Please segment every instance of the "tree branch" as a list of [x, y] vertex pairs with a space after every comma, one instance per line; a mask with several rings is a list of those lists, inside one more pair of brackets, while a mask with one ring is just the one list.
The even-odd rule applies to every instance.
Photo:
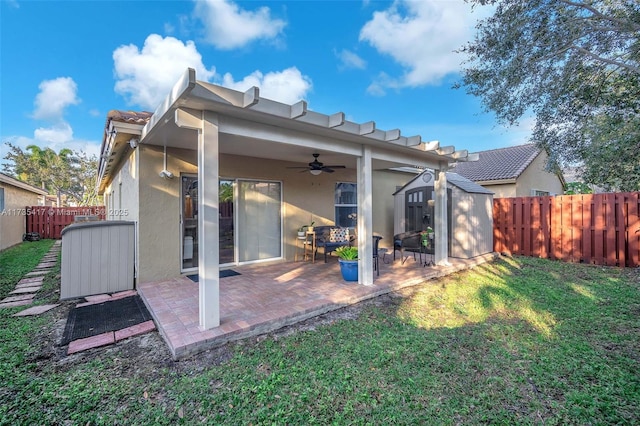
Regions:
[[630, 27], [630, 30], [635, 31], [640, 31], [640, 25], [632, 21], [618, 19], [604, 14], [591, 5], [585, 3], [581, 3], [570, 0], [558, 0], [567, 5], [588, 10], [600, 19], [605, 20], [616, 23], [624, 27]]

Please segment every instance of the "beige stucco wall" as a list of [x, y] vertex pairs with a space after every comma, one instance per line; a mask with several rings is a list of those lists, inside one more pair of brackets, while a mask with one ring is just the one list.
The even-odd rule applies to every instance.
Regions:
[[501, 198], [516, 197], [516, 186], [515, 182], [510, 184], [495, 184], [497, 185], [482, 184], [482, 186], [489, 190], [494, 192], [494, 198]]
[[23, 234], [26, 232], [26, 207], [39, 205], [39, 195], [32, 192], [6, 183], [0, 182], [0, 188], [4, 188], [4, 214], [0, 214], [0, 250], [10, 247], [21, 242]]
[[548, 156], [545, 152], [541, 152], [527, 168], [523, 172], [514, 183], [490, 184], [479, 182], [482, 186], [494, 192], [494, 198], [523, 197], [527, 197], [532, 196], [532, 191], [535, 190], [549, 192], [550, 195], [561, 195], [565, 192], [562, 183], [558, 175], [545, 170], [545, 166]]
[[548, 155], [543, 150], [524, 172], [518, 177], [516, 185], [516, 196], [520, 196], [527, 197], [532, 195], [532, 190], [536, 190], [549, 192], [549, 195], [562, 195], [564, 191], [561, 181], [557, 174], [545, 170], [545, 166]]
[[[143, 145], [138, 146], [139, 160], [139, 179], [138, 278], [140, 282], [159, 280], [180, 275], [180, 174], [197, 174], [197, 160], [196, 151], [172, 149], [167, 150], [167, 167], [176, 177], [171, 180], [160, 178], [159, 173], [163, 167], [163, 148]], [[283, 248], [283, 260], [293, 260], [295, 252], [296, 230], [302, 225], [315, 221], [316, 225], [329, 225], [334, 223], [334, 192], [336, 182], [356, 182], [356, 171], [352, 169], [337, 170], [331, 174], [324, 173], [316, 176], [286, 167], [296, 165], [288, 162], [221, 154], [220, 159], [220, 178], [256, 179], [282, 182]], [[373, 212], [374, 232], [382, 234], [385, 242], [391, 242], [393, 234], [393, 193], [398, 185], [406, 183], [408, 177], [403, 174], [391, 172], [373, 172], [374, 189]]]

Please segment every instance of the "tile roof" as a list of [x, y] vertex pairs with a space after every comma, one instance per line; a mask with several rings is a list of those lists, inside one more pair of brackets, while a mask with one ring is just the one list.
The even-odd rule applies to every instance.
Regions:
[[500, 180], [517, 178], [529, 165], [538, 155], [542, 151], [534, 144], [521, 145], [479, 152], [479, 160], [475, 162], [459, 162], [453, 170], [460, 175], [475, 182]]
[[110, 121], [115, 121], [131, 123], [136, 124], [146, 124], [149, 120], [153, 114], [152, 112], [143, 111], [139, 112], [133, 111], [110, 110], [107, 115], [107, 126]]

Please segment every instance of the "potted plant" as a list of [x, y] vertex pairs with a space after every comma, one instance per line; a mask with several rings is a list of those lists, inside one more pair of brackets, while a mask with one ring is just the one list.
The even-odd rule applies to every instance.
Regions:
[[308, 225], [303, 225], [298, 228], [298, 230], [297, 234], [299, 238], [304, 238], [306, 234], [307, 230], [312, 230], [315, 222], [313, 221]]
[[357, 247], [351, 246], [343, 246], [336, 249], [335, 252], [338, 255], [340, 267], [343, 278], [346, 281], [358, 281], [358, 251]]

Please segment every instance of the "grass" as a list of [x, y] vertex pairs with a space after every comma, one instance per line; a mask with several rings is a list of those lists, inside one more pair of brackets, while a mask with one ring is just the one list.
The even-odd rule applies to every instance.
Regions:
[[49, 326], [45, 318], [14, 318], [0, 310], [0, 328], [2, 332], [0, 346], [0, 424], [302, 424], [639, 424], [640, 420], [640, 279], [638, 271], [570, 264], [528, 258], [502, 260], [420, 286], [403, 297], [387, 297], [364, 306], [356, 320], [343, 320], [286, 336], [273, 335], [258, 343], [245, 342], [229, 346], [231, 358], [220, 364], [175, 363], [142, 358], [129, 367], [118, 350], [106, 350], [72, 363], [63, 359], [44, 363], [33, 354], [31, 337]]

